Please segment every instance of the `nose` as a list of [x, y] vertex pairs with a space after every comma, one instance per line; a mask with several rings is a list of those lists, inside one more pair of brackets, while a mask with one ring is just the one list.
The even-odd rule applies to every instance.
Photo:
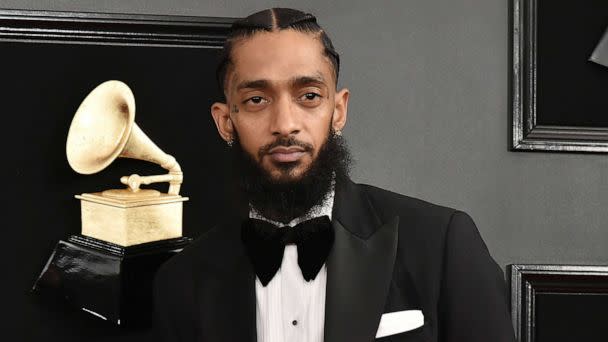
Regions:
[[274, 136], [287, 136], [296, 134], [300, 132], [300, 120], [296, 111], [296, 109], [289, 98], [285, 96], [276, 101], [272, 109], [273, 110], [270, 128]]

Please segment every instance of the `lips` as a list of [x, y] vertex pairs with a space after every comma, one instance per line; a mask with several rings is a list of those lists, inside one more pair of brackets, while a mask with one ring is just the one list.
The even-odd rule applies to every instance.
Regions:
[[269, 151], [268, 155], [272, 161], [277, 162], [294, 162], [299, 159], [306, 153], [303, 148], [295, 146], [293, 147], [284, 147], [280, 146], [274, 148]]

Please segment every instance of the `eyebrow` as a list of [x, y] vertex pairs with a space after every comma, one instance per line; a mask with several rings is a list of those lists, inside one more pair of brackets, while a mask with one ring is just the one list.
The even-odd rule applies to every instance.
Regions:
[[[310, 85], [317, 85], [324, 86], [326, 85], [325, 78], [319, 73], [312, 76], [297, 76], [291, 79], [289, 83], [291, 87], [300, 87]], [[237, 91], [244, 89], [265, 89], [271, 87], [271, 81], [264, 79], [260, 79], [256, 80], [247, 80], [243, 81], [237, 85]]]
[[293, 87], [300, 87], [310, 85], [318, 85], [325, 86], [326, 84], [324, 77], [319, 73], [313, 76], [299, 76], [294, 78], [290, 81], [290, 85]]
[[270, 84], [271, 83], [267, 80], [263, 79], [258, 79], [260, 80], [247, 80], [242, 82], [237, 85], [237, 90], [245, 89], [249, 88], [254, 89], [261, 89], [268, 88]]

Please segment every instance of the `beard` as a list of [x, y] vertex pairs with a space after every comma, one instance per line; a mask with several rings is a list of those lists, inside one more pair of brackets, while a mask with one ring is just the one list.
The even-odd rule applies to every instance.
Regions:
[[[238, 139], [238, 134], [235, 134], [234, 144], [231, 150], [236, 180], [251, 206], [268, 219], [284, 223], [288, 222], [309, 212], [311, 208], [322, 203], [333, 189], [333, 185], [343, 181], [348, 178], [352, 160], [350, 152], [344, 138], [340, 135], [336, 135], [331, 127], [327, 139], [320, 148], [317, 157], [313, 159], [309, 167], [299, 176], [295, 176], [290, 172], [297, 167], [300, 162], [279, 163], [276, 167], [282, 174], [278, 177], [274, 177], [249, 153], [243, 150]], [[313, 147], [292, 137], [280, 137], [272, 143], [261, 148], [258, 153], [259, 161], [271, 149], [278, 146], [300, 146], [306, 153], [311, 153]]]

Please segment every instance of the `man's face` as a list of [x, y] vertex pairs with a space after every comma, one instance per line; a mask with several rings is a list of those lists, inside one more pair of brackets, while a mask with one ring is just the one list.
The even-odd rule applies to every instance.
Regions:
[[232, 64], [227, 75], [226, 92], [227, 104], [215, 103], [212, 107], [212, 113], [221, 136], [227, 141], [238, 136], [241, 147], [275, 180], [286, 181], [299, 179], [317, 157], [320, 148], [327, 139], [330, 128], [341, 130], [345, 123], [349, 90], [335, 91], [334, 73], [330, 61], [323, 53], [322, 43], [314, 35], [288, 29], [275, 32], [258, 33], [235, 44], [232, 53]]

